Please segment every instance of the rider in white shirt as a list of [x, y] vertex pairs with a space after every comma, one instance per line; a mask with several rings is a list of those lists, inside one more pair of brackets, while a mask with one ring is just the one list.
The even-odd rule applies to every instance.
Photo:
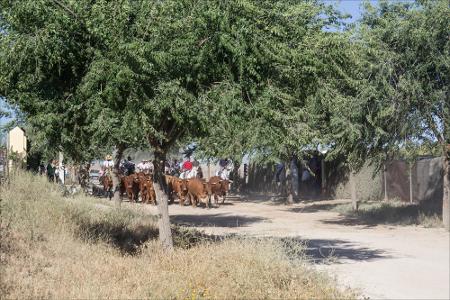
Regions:
[[107, 155], [101, 166], [102, 170], [102, 172], [101, 176], [108, 174], [109, 175], [112, 170], [114, 166], [114, 161], [113, 163], [112, 157], [111, 155]]
[[219, 169], [216, 173], [216, 176], [218, 176], [222, 178], [224, 180], [229, 180], [229, 175], [231, 171], [232, 167], [231, 168], [232, 162], [227, 158], [225, 159], [221, 159], [219, 162]]
[[154, 165], [153, 164], [150, 160], [142, 160], [142, 162], [137, 165], [137, 168], [142, 172], [146, 174], [150, 174], [153, 173], [154, 169]]

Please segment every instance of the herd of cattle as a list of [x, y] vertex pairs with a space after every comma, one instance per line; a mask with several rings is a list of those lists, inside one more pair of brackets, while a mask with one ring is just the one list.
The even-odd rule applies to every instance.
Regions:
[[[198, 178], [182, 179], [175, 176], [165, 175], [165, 186], [163, 187], [169, 199], [169, 203], [173, 203], [177, 198], [181, 207], [188, 203], [195, 207], [200, 203], [204, 203], [206, 207], [210, 207], [212, 197], [216, 205], [219, 205], [219, 197], [222, 198], [222, 203], [224, 203], [227, 194], [230, 188], [232, 181], [216, 176], [211, 177], [208, 181]], [[119, 187], [121, 199], [125, 193], [130, 202], [138, 202], [140, 197], [142, 203], [152, 204], [156, 205], [156, 195], [151, 175], [140, 172], [130, 175], [121, 177]], [[111, 200], [113, 184], [110, 177], [105, 176], [102, 181], [102, 184], [105, 192]]]

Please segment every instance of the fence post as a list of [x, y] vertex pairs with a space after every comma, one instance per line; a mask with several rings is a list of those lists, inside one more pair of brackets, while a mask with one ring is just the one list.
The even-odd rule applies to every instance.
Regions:
[[211, 177], [211, 173], [210, 164], [210, 159], [208, 158], [207, 162], [208, 176], [208, 181]]
[[384, 201], [388, 201], [387, 188], [387, 177], [386, 173], [387, 169], [386, 167], [386, 163], [384, 163], [383, 168], [384, 185]]
[[352, 204], [352, 208], [354, 211], [358, 211], [358, 202], [357, 198], [356, 189], [355, 174], [353, 170], [351, 168], [350, 173], [350, 178], [351, 194]]
[[410, 161], [409, 166], [409, 190], [410, 202], [412, 205], [413, 201], [413, 193], [412, 176], [412, 167], [413, 165]]
[[[8, 187], [10, 183], [10, 170], [9, 151], [8, 146], [7, 144], [5, 156], [6, 166], [6, 180]], [[9, 136], [8, 137], [9, 139]]]
[[323, 198], [326, 194], [326, 176], [325, 165], [325, 161], [324, 157], [322, 157], [321, 164], [321, 190], [322, 196]]

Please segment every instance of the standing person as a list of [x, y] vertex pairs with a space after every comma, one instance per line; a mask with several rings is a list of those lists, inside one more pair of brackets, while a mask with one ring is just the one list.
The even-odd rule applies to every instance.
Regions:
[[280, 162], [276, 164], [275, 176], [275, 180], [276, 184], [278, 190], [280, 190], [282, 182], [284, 181], [284, 164], [281, 162]]
[[200, 164], [198, 160], [194, 159], [193, 164], [193, 168], [195, 168], [195, 177], [201, 179], [203, 178], [203, 172], [200, 166]]
[[78, 176], [78, 181], [82, 188], [84, 188], [86, 187], [88, 182], [89, 182], [89, 177], [90, 163], [86, 163], [84, 166], [80, 166]]
[[55, 170], [52, 164], [52, 160], [49, 160], [49, 161], [47, 165], [47, 175], [49, 182], [54, 182]]
[[43, 176], [45, 174], [45, 170], [46, 168], [44, 164], [44, 162], [41, 162], [39, 166], [39, 175]]
[[171, 165], [170, 168], [170, 175], [174, 176], [179, 177], [181, 172], [180, 171], [180, 165], [177, 159], [174, 159], [174, 160]]
[[60, 171], [58, 167], [59, 161], [57, 160], [55, 160], [53, 164], [54, 172], [54, 179], [56, 183], [59, 183], [59, 171]]
[[64, 185], [65, 183], [66, 174], [67, 170], [66, 170], [65, 166], [62, 161], [58, 164], [57, 168], [58, 172], [58, 182]]
[[164, 165], [164, 174], [169, 175], [170, 173], [170, 162], [167, 160]]

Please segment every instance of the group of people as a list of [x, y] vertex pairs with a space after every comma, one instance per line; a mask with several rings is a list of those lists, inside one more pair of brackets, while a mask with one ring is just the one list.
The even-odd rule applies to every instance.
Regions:
[[180, 161], [176, 159], [166, 161], [164, 168], [164, 173], [172, 176], [179, 177], [183, 179], [196, 178], [203, 178], [203, 173], [199, 162], [195, 159], [191, 160], [188, 156], [184, 161]]
[[[153, 174], [154, 170], [154, 166], [150, 159], [144, 159], [136, 166], [129, 155], [126, 159], [122, 160], [119, 166], [120, 171], [124, 175], [129, 175], [134, 174], [137, 170], [137, 172], [141, 172], [145, 174]], [[110, 175], [114, 167], [114, 163], [112, 155], [107, 155], [101, 165], [101, 169], [100, 174], [101, 177], [105, 175]]]
[[[165, 174], [178, 177], [182, 179], [197, 178], [203, 178], [203, 172], [200, 165], [199, 161], [195, 159], [191, 159], [190, 157], [186, 157], [185, 160], [180, 162], [176, 159], [172, 161], [167, 161], [165, 167]], [[223, 179], [229, 179], [229, 175], [231, 172], [231, 160], [226, 158], [219, 160], [219, 169], [215, 175], [220, 177]]]
[[60, 181], [60, 174], [65, 174], [66, 172], [64, 165], [60, 165], [58, 160], [49, 160], [46, 166], [45, 166], [44, 162], [39, 165], [39, 174], [43, 176], [46, 175], [49, 181], [51, 182], [55, 182], [59, 183]]
[[[198, 160], [187, 157], [183, 161], [179, 161], [176, 159], [166, 161], [164, 167], [164, 173], [173, 176], [179, 177], [183, 179], [196, 178], [203, 178], [203, 173]], [[119, 167], [122, 174], [129, 175], [137, 172], [141, 172], [145, 174], [153, 174], [155, 167], [151, 160], [147, 159], [142, 160], [137, 166], [133, 163], [131, 157], [129, 156], [121, 162]], [[227, 158], [219, 160], [219, 169], [215, 175], [220, 177], [223, 179], [229, 179], [229, 175], [231, 171], [231, 160]], [[114, 163], [111, 155], [107, 155], [101, 166], [101, 176], [108, 175], [114, 167]]]

